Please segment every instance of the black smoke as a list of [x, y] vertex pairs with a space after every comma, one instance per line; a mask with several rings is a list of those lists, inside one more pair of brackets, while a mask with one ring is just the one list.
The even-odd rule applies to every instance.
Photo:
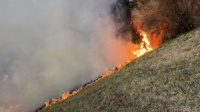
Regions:
[[141, 38], [140, 36], [133, 25], [132, 24], [132, 15], [131, 13], [133, 9], [137, 6], [137, 2], [135, 1], [130, 2], [129, 0], [117, 0], [112, 6], [111, 8], [111, 12], [112, 18], [116, 26], [117, 34], [116, 33], [117, 37], [119, 37], [129, 41], [130, 40], [134, 43], [139, 43], [141, 42]]

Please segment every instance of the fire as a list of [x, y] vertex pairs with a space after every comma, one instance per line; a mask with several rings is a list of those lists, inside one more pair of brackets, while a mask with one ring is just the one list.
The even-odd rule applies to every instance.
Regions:
[[50, 106], [49, 100], [45, 102], [45, 106], [47, 107]]
[[8, 75], [4, 75], [4, 79], [3, 80], [4, 82], [7, 81], [8, 77]]
[[[148, 38], [148, 34], [143, 31], [139, 29], [138, 30], [138, 34], [139, 32], [142, 38], [142, 42], [138, 45], [139, 44], [134, 44], [131, 42], [128, 43], [128, 50], [130, 54], [127, 60], [128, 61], [126, 61], [122, 63], [117, 64], [116, 69], [109, 71], [104, 74], [100, 77], [94, 81], [90, 83], [85, 86], [84, 87], [88, 86], [110, 75], [114, 72], [121, 69], [121, 68], [127, 64], [132, 60], [141, 56], [153, 50], [152, 46], [151, 48], [151, 43]], [[52, 99], [52, 100], [50, 103], [49, 101], [45, 102], [46, 107], [48, 107], [52, 105], [50, 104], [55, 104], [56, 102], [61, 101], [70, 97], [71, 96], [72, 96], [80, 91], [83, 87], [83, 86], [78, 89], [74, 91], [70, 94], [70, 92], [63, 92], [62, 97], [57, 99]]]
[[137, 56], [135, 57], [140, 57], [141, 56], [148, 52], [152, 51], [153, 49], [151, 46], [149, 39], [147, 38], [147, 34], [145, 32], [141, 32], [141, 34], [140, 34], [143, 38], [141, 43], [140, 44], [140, 49], [138, 50], [133, 51], [135, 50], [131, 50], [131, 52], [135, 55]]
[[19, 108], [21, 106], [18, 104], [17, 103], [16, 108]]
[[9, 108], [11, 110], [15, 109], [20, 108], [21, 104], [17, 104], [15, 105], [10, 105]]
[[65, 99], [71, 96], [72, 95], [68, 92], [63, 92], [62, 97], [62, 99]]
[[9, 109], [13, 109], [14, 107], [12, 104], [9, 108]]

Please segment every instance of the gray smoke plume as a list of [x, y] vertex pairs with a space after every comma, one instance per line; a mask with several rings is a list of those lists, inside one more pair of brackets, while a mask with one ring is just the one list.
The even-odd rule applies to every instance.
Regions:
[[[62, 93], [63, 90], [68, 91], [98, 77], [103, 73], [109, 69], [115, 67], [116, 63], [124, 61], [127, 57], [127, 53], [126, 50], [127, 46], [126, 42], [115, 38], [115, 27], [109, 16], [109, 6], [116, 0], [38, 0], [0, 0], [0, 78], [0, 112], [20, 111], [19, 112], [25, 111], [26, 112], [33, 111], [45, 103], [44, 102], [52, 98], [59, 97]], [[7, 81], [3, 81], [5, 73], [9, 76]], [[9, 108], [10, 104], [14, 106], [11, 110]], [[19, 104], [20, 108], [16, 108], [17, 104]]]

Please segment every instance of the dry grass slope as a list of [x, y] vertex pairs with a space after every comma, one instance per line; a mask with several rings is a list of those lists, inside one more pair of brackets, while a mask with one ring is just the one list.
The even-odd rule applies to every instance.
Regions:
[[66, 100], [53, 105], [50, 107], [44, 109], [39, 112], [127, 112], [150, 111], [185, 111], [200, 112], [200, 28], [199, 28], [189, 33], [184, 34], [173, 40], [169, 41], [156, 50], [138, 59], [133, 61], [121, 70], [106, 78], [90, 86], [85, 88], [75, 95]]

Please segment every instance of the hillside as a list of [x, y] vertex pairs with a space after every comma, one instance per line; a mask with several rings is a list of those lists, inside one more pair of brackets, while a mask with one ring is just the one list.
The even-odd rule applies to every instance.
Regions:
[[114, 74], [103, 79], [83, 89], [78, 93], [71, 97], [66, 100], [57, 103], [49, 107], [44, 109], [40, 112], [103, 112], [123, 112], [146, 111], [200, 111], [200, 28], [190, 32], [191, 33], [184, 34], [173, 40], [167, 42], [161, 46], [161, 47], [138, 59], [134, 60], [119, 71], [115, 72]]

